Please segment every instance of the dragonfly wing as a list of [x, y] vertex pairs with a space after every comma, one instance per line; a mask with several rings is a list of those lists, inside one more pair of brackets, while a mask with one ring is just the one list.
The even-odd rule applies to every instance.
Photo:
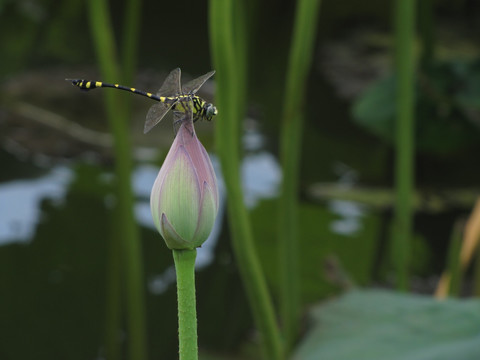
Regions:
[[176, 95], [181, 93], [181, 72], [180, 68], [175, 68], [177, 69], [172, 70], [165, 80], [161, 87], [156, 94], [159, 96], [171, 96]]
[[200, 88], [215, 72], [214, 70], [210, 72], [191, 81], [184, 85], [182, 89], [183, 90], [183, 94], [195, 94]]
[[175, 103], [176, 102], [166, 103], [159, 102], [153, 105], [148, 111], [144, 128], [144, 132], [145, 134], [151, 130], [155, 126], [159, 123]]

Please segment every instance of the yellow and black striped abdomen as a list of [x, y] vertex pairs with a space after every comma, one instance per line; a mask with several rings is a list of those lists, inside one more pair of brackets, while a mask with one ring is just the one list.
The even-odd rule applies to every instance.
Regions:
[[71, 80], [72, 84], [80, 88], [81, 89], [86, 91], [98, 88], [114, 88], [130, 92], [144, 96], [152, 99], [158, 101], [165, 102], [161, 98], [156, 95], [149, 92], [146, 92], [138, 89], [117, 84], [111, 84], [98, 81], [91, 81], [78, 79], [76, 80]]
[[85, 80], [81, 80], [77, 79], [79, 80], [71, 80], [73, 85], [74, 85], [78, 87], [83, 90], [90, 90], [104, 86], [102, 82], [89, 81]]

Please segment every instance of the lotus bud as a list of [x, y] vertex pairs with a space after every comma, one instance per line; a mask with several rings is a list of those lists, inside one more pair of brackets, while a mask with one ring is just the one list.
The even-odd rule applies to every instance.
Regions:
[[193, 124], [183, 121], [156, 179], [153, 186], [150, 199], [151, 211], [155, 225], [167, 244], [168, 248], [177, 250], [192, 249], [201, 246], [208, 237], [213, 227], [218, 209], [218, 191], [216, 178], [211, 161], [205, 149], [196, 136]]

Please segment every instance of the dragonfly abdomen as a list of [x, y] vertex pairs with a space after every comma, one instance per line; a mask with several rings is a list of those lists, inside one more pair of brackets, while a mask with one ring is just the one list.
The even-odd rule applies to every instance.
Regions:
[[132, 87], [127, 87], [122, 85], [116, 84], [105, 83], [100, 81], [92, 81], [77, 79], [79, 80], [71, 80], [73, 85], [78, 87], [83, 90], [87, 91], [98, 88], [114, 88], [130, 92], [150, 98], [154, 100], [159, 101], [166, 102], [161, 100], [161, 98], [156, 95], [149, 92], [142, 91]]

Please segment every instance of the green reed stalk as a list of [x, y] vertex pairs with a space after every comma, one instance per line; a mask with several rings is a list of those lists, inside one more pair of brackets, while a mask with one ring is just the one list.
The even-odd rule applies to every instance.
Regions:
[[123, 30], [124, 30], [122, 40], [123, 40], [122, 53], [122, 80], [126, 84], [132, 83], [136, 67], [139, 41], [141, 8], [142, 2], [139, 0], [127, 0], [125, 6], [125, 16], [123, 24], [124, 25]]
[[195, 293], [195, 269], [196, 249], [192, 250], [173, 250], [177, 281], [177, 294], [178, 312], [179, 334], [179, 360], [198, 360], [197, 330], [196, 302]]
[[[125, 265], [128, 323], [129, 347], [129, 359], [142, 360], [147, 359], [145, 328], [145, 319], [143, 277], [139, 236], [138, 229], [135, 223], [133, 213], [133, 196], [130, 178], [132, 169], [131, 148], [128, 132], [128, 114], [119, 99], [120, 94], [112, 91], [105, 92], [106, 102], [106, 111], [112, 133], [114, 137], [114, 151], [116, 160], [115, 167], [118, 208], [118, 214], [117, 225], [122, 228], [119, 232], [121, 237], [123, 260]], [[117, 65], [114, 38], [106, 0], [89, 0], [89, 13], [91, 29], [103, 78], [113, 80], [121, 78]]]
[[246, 64], [245, 43], [240, 43], [246, 39], [243, 11], [237, 11], [242, 2], [230, 0], [210, 0], [210, 39], [213, 63], [216, 70], [216, 103], [219, 113], [216, 123], [216, 145], [228, 196], [228, 213], [234, 251], [256, 324], [261, 333], [264, 346], [264, 356], [270, 360], [284, 359], [279, 330], [276, 323], [273, 304], [268, 291], [265, 278], [255, 248], [251, 224], [243, 200], [243, 194], [240, 181], [240, 151], [241, 125], [245, 114]]
[[394, 260], [397, 273], [397, 288], [405, 291], [408, 287], [408, 272], [412, 233], [412, 207], [414, 176], [414, 55], [413, 51], [414, 43], [415, 13], [415, 0], [396, 0], [395, 13], [395, 57], [396, 79], [396, 105], [397, 109], [396, 128], [396, 157], [395, 180], [396, 193], [394, 225], [393, 229], [394, 253]]
[[301, 156], [301, 143], [304, 114], [303, 108], [305, 101], [307, 76], [312, 63], [317, 21], [319, 12], [320, 0], [299, 0], [297, 3], [292, 42], [290, 50], [285, 90], [280, 143], [280, 154], [283, 171], [283, 180], [278, 215], [279, 260], [281, 279], [281, 293], [280, 302], [284, 336], [285, 341], [288, 348], [292, 345], [298, 334], [298, 326], [300, 310], [300, 286], [298, 238], [298, 187]]

